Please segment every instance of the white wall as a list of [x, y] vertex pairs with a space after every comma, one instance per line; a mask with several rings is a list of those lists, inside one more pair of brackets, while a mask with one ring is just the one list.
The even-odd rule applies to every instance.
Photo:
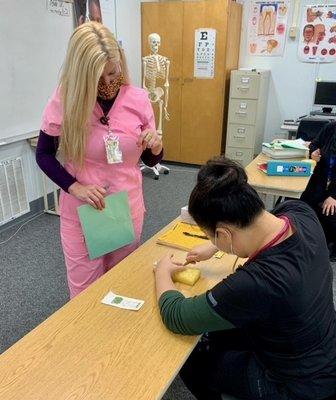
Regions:
[[130, 76], [132, 83], [138, 86], [141, 86], [141, 0], [116, 0], [116, 8], [117, 6], [116, 15], [116, 33], [117, 37], [122, 43], [122, 47], [124, 48], [129, 70]]
[[154, 2], [159, 0], [114, 0], [114, 6], [116, 11], [112, 13], [105, 13], [103, 16], [104, 24], [110, 28], [114, 33], [119, 41], [120, 41], [125, 52], [129, 70], [131, 82], [137, 86], [141, 86], [141, 71], [142, 67], [141, 62], [141, 2]]
[[[247, 40], [248, 18], [249, 4], [250, 0], [245, 0], [244, 5], [243, 26], [240, 53], [240, 67], [267, 69], [271, 69], [271, 79], [266, 120], [265, 135], [265, 139], [269, 140], [280, 132], [280, 127], [284, 119], [294, 119], [300, 116], [308, 114], [311, 110], [313, 102], [315, 83], [315, 78], [320, 78], [326, 80], [336, 80], [336, 63], [324, 64], [319, 65], [300, 62], [297, 57], [299, 34], [295, 40], [287, 37], [285, 52], [283, 57], [261, 57], [248, 55], [247, 50]], [[289, 24], [291, 24], [294, 4], [291, 0], [291, 11], [289, 17]], [[302, 0], [302, 5], [314, 3], [312, 1]]]
[[[132, 82], [136, 85], [141, 85], [141, 0], [114, 0], [110, 11], [103, 13], [104, 24], [112, 31], [116, 34], [122, 45], [125, 50]], [[28, 200], [32, 201], [42, 196], [42, 190], [43, 190], [40, 172], [35, 161], [35, 154], [26, 141], [21, 141], [0, 147], [0, 160], [12, 157], [23, 156], [25, 178], [27, 186]], [[62, 17], [54, 16], [62, 21]], [[49, 192], [53, 189], [49, 184]], [[43, 69], [43, 65], [41, 65], [41, 72]], [[56, 83], [57, 77], [54, 78]], [[40, 128], [36, 125], [36, 129]]]

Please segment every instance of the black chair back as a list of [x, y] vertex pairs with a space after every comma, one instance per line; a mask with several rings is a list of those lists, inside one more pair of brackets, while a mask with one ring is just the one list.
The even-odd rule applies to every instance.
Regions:
[[326, 118], [319, 118], [321, 119], [315, 118], [308, 117], [301, 119], [300, 123], [298, 127], [296, 138], [298, 139], [301, 138], [302, 140], [310, 142], [311, 141], [318, 135], [324, 126], [330, 122], [330, 120]]

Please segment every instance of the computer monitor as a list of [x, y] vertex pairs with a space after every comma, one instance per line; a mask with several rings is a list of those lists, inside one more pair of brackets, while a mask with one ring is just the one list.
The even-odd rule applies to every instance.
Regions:
[[336, 106], [336, 81], [316, 81], [316, 86], [314, 104], [316, 106], [321, 106], [323, 110], [323, 112], [329, 113], [331, 112], [333, 107]]

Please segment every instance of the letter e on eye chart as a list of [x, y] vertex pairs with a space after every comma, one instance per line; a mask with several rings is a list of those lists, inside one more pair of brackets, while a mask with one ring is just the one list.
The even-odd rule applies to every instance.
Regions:
[[194, 61], [194, 77], [201, 79], [213, 79], [215, 72], [215, 64], [216, 42], [216, 30], [209, 28], [200, 28], [195, 30], [195, 38]]

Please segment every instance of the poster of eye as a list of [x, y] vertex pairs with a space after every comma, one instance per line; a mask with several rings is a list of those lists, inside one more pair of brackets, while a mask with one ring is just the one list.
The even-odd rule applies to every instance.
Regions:
[[255, 0], [250, 2], [250, 9], [248, 25], [248, 52], [250, 55], [267, 56], [282, 56], [284, 52], [285, 43], [287, 28], [287, 22], [290, 0], [268, 1], [257, 1]]
[[298, 49], [299, 59], [305, 62], [311, 62], [315, 63], [322, 62], [326, 63], [336, 61], [336, 5], [327, 4], [319, 5], [303, 6], [302, 24], [301, 22], [299, 45]]

